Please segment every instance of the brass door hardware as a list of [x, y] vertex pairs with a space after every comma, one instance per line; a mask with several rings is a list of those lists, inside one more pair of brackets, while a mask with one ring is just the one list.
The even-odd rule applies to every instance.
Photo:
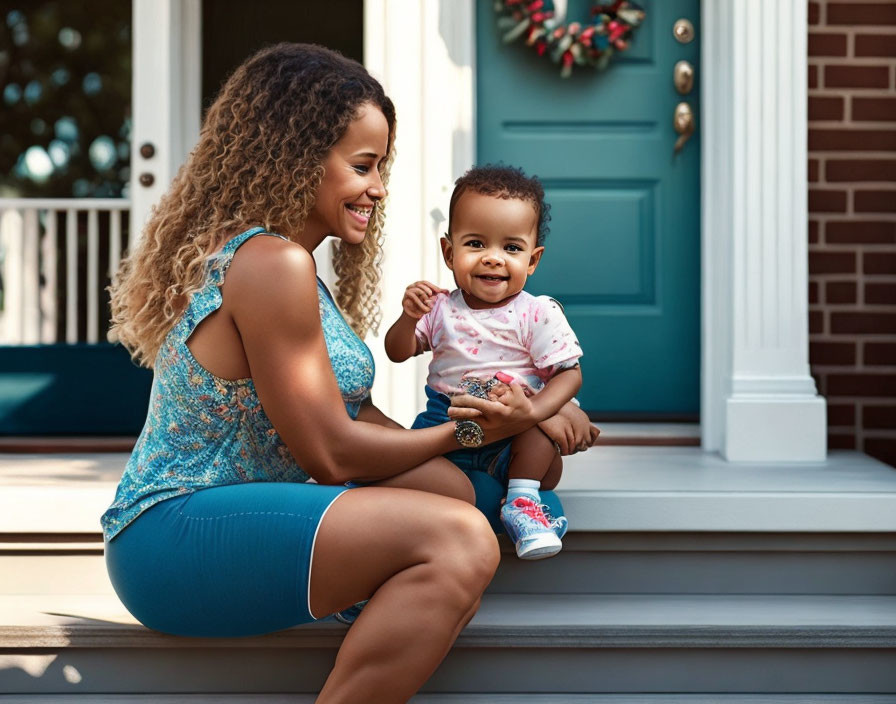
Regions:
[[677, 41], [683, 44], [690, 43], [695, 37], [695, 30], [693, 25], [688, 19], [681, 18], [676, 21], [673, 26], [673, 34]]
[[695, 119], [694, 114], [690, 106], [687, 102], [682, 101], [675, 107], [673, 124], [675, 131], [680, 135], [675, 143], [674, 150], [676, 154], [680, 152], [695, 130]]
[[694, 67], [687, 61], [682, 60], [676, 63], [673, 70], [673, 81], [677, 91], [682, 95], [687, 95], [693, 89], [694, 79]]

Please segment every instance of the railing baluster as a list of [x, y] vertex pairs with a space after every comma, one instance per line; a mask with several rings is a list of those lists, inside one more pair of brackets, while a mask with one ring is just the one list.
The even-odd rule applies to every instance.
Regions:
[[[0, 345], [75, 343], [82, 341], [96, 343], [109, 338], [101, 328], [104, 273], [100, 271], [101, 231], [100, 213], [109, 213], [108, 272], [110, 279], [116, 275], [124, 250], [124, 225], [121, 219], [129, 216], [130, 204], [126, 199], [72, 199], [0, 198], [0, 274], [3, 284], [3, 306], [0, 310]], [[80, 241], [79, 226], [82, 212], [86, 213], [86, 253], [85, 282], [80, 281]], [[86, 315], [86, 334], [79, 334], [81, 313]], [[60, 268], [64, 268], [66, 281], [64, 291], [60, 291]], [[64, 264], [58, 248], [64, 245], [66, 250]], [[87, 288], [84, 300], [78, 301], [82, 288]], [[65, 315], [64, 331], [59, 329]]]
[[98, 342], [99, 311], [99, 279], [98, 275], [99, 265], [99, 236], [98, 211], [92, 208], [88, 213], [87, 254], [87, 342], [94, 344]]
[[11, 344], [10, 321], [10, 280], [8, 268], [9, 247], [8, 243], [7, 208], [0, 208], [0, 277], [3, 281], [2, 296], [2, 305], [0, 305], [0, 344]]
[[121, 239], [122, 235], [121, 218], [127, 211], [114, 212], [116, 211], [110, 211], [110, 230], [109, 253], [109, 264], [108, 275], [112, 280], [119, 268], [121, 257]]
[[22, 344], [23, 308], [22, 294], [23, 280], [22, 258], [23, 254], [22, 231], [23, 227], [22, 214], [18, 208], [10, 207], [5, 210], [2, 217], [2, 240], [4, 261], [3, 266], [4, 303], [3, 320], [4, 344]]
[[66, 224], [66, 343], [71, 344], [77, 343], [77, 293], [78, 283], [77, 270], [78, 258], [77, 213], [76, 209], [70, 207], [67, 211]]
[[[108, 275], [111, 281], [114, 281], [121, 262], [122, 240], [122, 217], [128, 216], [126, 211], [110, 211], [109, 267], [108, 270]], [[106, 337], [109, 342], [117, 342], [117, 336], [107, 330]]]
[[57, 215], [56, 209], [49, 209], [46, 214], [46, 225], [42, 248], [43, 270], [45, 279], [41, 294], [42, 322], [41, 341], [45, 344], [54, 344], [57, 340], [57, 327], [58, 319], [57, 296]]

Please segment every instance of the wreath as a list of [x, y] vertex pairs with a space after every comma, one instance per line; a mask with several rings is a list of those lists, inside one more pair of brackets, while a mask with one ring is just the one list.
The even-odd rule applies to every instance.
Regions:
[[605, 70], [614, 52], [627, 51], [634, 30], [642, 23], [646, 15], [642, 8], [627, 0], [619, 0], [609, 3], [594, 3], [591, 10], [592, 21], [587, 24], [576, 22], [561, 24], [555, 20], [553, 0], [495, 0], [495, 10], [499, 14], [498, 27], [504, 32], [503, 41], [508, 44], [524, 36], [526, 45], [534, 47], [539, 56], [547, 56], [555, 63], [562, 64], [561, 75], [565, 78], [572, 74], [573, 65], [592, 66], [599, 70]]

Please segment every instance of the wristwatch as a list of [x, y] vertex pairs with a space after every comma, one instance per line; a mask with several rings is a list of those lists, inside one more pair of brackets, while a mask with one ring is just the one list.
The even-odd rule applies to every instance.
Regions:
[[460, 420], [455, 422], [455, 438], [460, 445], [466, 448], [475, 448], [483, 445], [484, 436], [484, 432], [479, 424], [472, 420]]

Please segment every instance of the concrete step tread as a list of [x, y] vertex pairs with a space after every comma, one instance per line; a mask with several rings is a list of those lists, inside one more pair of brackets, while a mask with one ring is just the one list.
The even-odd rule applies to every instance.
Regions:
[[[857, 452], [833, 452], [824, 463], [732, 464], [711, 453], [690, 447], [598, 447], [566, 459], [563, 479], [558, 487], [573, 531], [613, 531], [870, 532], [896, 532], [896, 470]], [[99, 516], [111, 502], [128, 454], [120, 453], [0, 455], [0, 535], [26, 534], [99, 533]]]
[[[458, 644], [471, 647], [549, 647], [670, 646], [693, 647], [725, 643], [732, 646], [825, 647], [829, 645], [896, 647], [896, 596], [584, 595], [559, 594], [547, 595], [486, 594], [481, 609], [460, 637]], [[338, 644], [347, 629], [328, 619], [261, 637], [244, 639], [190, 639], [163, 635], [140, 626], [115, 597], [100, 595], [40, 595], [36, 596], [0, 596], [0, 648], [79, 647], [156, 647], [179, 648], [206, 647], [328, 647]]]
[[[409, 700], [411, 704], [544, 704], [896, 704], [896, 695], [834, 695], [766, 694], [754, 695], [732, 694], [689, 695], [669, 694], [642, 694], [626, 695], [604, 694], [487, 694], [466, 693], [462, 694], [420, 694]], [[67, 694], [0, 695], [0, 704], [257, 704], [312, 704], [317, 696], [312, 694], [251, 694]]]

